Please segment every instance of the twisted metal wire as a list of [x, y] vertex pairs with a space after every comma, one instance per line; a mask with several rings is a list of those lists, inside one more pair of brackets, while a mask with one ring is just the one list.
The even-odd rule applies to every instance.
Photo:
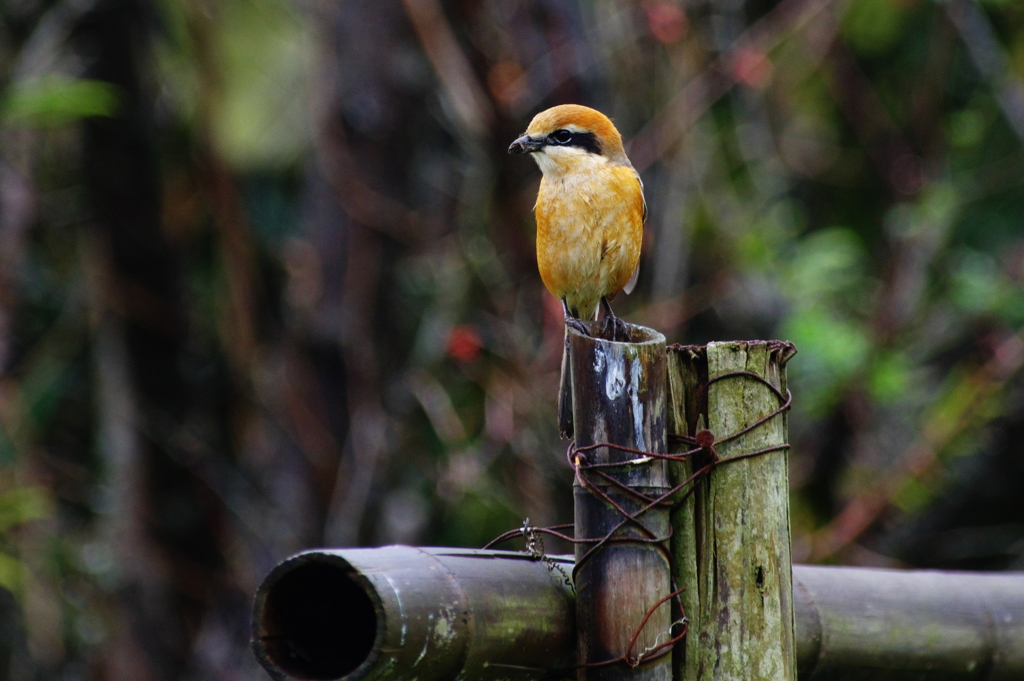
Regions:
[[[598, 538], [576, 538], [565, 533], [573, 524], [539, 527], [530, 526], [528, 519], [522, 527], [504, 533], [487, 544], [485, 549], [521, 536], [527, 541], [527, 552], [539, 560], [550, 561], [544, 554], [540, 535], [553, 536], [575, 545], [590, 544], [585, 553], [576, 561], [572, 571], [573, 584], [580, 569], [600, 550], [608, 545], [635, 544], [654, 546], [671, 565], [671, 554], [668, 547], [673, 531], [663, 537], [656, 536], [641, 521], [646, 513], [656, 508], [674, 509], [686, 501], [697, 488], [697, 483], [707, 477], [720, 465], [789, 449], [789, 443], [770, 446], [720, 459], [715, 447], [736, 439], [770, 422], [791, 408], [792, 396], [788, 389], [785, 394], [763, 377], [748, 371], [735, 371], [722, 374], [706, 381], [705, 387], [726, 378], [749, 377], [768, 387], [781, 403], [778, 408], [741, 429], [718, 439], [710, 430], [704, 429], [693, 435], [674, 434], [667, 436], [670, 442], [691, 445], [687, 451], [669, 454], [645, 451], [607, 442], [578, 446], [572, 441], [567, 450], [567, 457], [579, 486], [616, 510], [623, 518], [605, 536]], [[624, 654], [613, 659], [578, 664], [571, 669], [608, 666], [622, 662], [632, 667], [661, 658], [687, 635], [689, 622], [680, 596], [686, 590], [672, 582], [673, 591], [648, 609], [636, 628]], [[651, 497], [609, 475], [606, 470], [638, 465], [649, 465], [655, 461], [684, 462], [703, 453], [706, 463], [684, 480], [658, 496]], [[648, 622], [658, 608], [674, 600], [681, 617], [670, 624], [666, 641], [634, 654], [634, 648]], [[635, 455], [627, 461], [590, 463], [586, 453], [604, 447]], [[639, 503], [639, 509], [631, 513], [594, 482], [591, 476], [598, 478], [607, 485]], [[621, 536], [620, 531], [628, 525], [634, 526], [642, 536]], [[682, 630], [673, 636], [672, 629], [681, 624]]]

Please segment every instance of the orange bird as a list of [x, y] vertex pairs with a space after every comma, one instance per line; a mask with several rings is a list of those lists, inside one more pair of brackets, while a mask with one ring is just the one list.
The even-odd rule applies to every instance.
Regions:
[[[540, 275], [547, 289], [562, 303], [566, 324], [589, 336], [588, 330], [579, 320], [594, 319], [599, 304], [604, 310], [603, 335], [613, 340], [625, 332], [624, 326], [612, 312], [608, 301], [620, 291], [632, 292], [637, 280], [646, 207], [641, 179], [625, 154], [621, 136], [609, 118], [594, 109], [578, 105], [560, 105], [537, 114], [523, 135], [510, 145], [509, 153], [530, 153], [543, 173], [535, 209], [537, 228], [537, 256]], [[572, 403], [566, 400], [566, 368], [563, 363], [563, 380], [561, 404], [563, 431], [566, 431], [565, 410]]]

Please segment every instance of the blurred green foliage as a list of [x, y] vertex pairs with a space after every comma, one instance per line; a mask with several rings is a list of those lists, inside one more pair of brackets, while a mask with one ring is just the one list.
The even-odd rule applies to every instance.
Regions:
[[782, 337], [798, 345], [788, 373], [795, 400], [790, 424], [794, 555], [802, 561], [988, 569], [1023, 566], [1024, 398], [1024, 4], [1003, 0], [669, 1], [292, 2], [288, 0], [19, 2], [0, 6], [0, 584], [19, 594], [28, 628], [23, 664], [39, 678], [250, 678], [261, 673], [248, 653], [248, 597], [268, 568], [287, 554], [313, 545], [407, 543], [478, 546], [529, 518], [542, 526], [571, 520], [571, 476], [554, 423], [563, 320], [535, 272], [532, 212], [540, 172], [529, 161], [504, 152], [539, 109], [573, 100], [613, 116], [644, 179], [650, 212], [638, 291], [613, 303], [628, 320], [655, 326], [673, 342]]
[[112, 116], [116, 113], [119, 102], [119, 93], [117, 87], [102, 81], [86, 79], [71, 79], [56, 75], [51, 75], [24, 82], [19, 82], [7, 92], [0, 107], [0, 116], [6, 126], [51, 126], [66, 125], [86, 117], [103, 116]]

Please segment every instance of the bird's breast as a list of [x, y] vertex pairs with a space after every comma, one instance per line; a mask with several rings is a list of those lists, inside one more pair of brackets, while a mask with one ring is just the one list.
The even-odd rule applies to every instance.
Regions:
[[627, 166], [606, 166], [584, 172], [564, 173], [554, 177], [545, 176], [542, 180], [536, 207], [538, 265], [542, 279], [551, 293], [560, 299], [565, 298], [583, 319], [591, 317], [602, 296], [612, 296], [626, 285], [639, 260], [643, 220], [642, 190], [634, 171]]

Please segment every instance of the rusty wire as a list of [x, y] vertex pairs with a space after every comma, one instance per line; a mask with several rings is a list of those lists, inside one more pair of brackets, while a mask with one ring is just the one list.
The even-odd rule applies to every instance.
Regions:
[[[572, 523], [545, 527], [533, 527], [526, 521], [522, 527], [504, 533], [487, 544], [486, 549], [520, 536], [527, 541], [527, 553], [539, 560], [549, 560], [543, 553], [543, 543], [538, 540], [540, 535], [554, 536], [575, 545], [592, 544], [576, 562], [572, 571], [573, 583], [581, 567], [605, 546], [617, 544], [634, 544], [653, 545], [672, 564], [668, 543], [672, 536], [672, 527], [667, 536], [657, 537], [640, 520], [648, 511], [659, 507], [673, 509], [686, 501], [697, 488], [697, 483], [708, 476], [718, 465], [756, 457], [772, 452], [789, 449], [789, 442], [720, 459], [715, 446], [732, 441], [768, 423], [788, 410], [792, 403], [792, 394], [787, 390], [785, 394], [762, 376], [749, 371], [735, 371], [722, 374], [706, 381], [703, 388], [726, 378], [749, 377], [765, 385], [781, 401], [778, 408], [741, 429], [719, 439], [709, 429], [703, 429], [692, 435], [668, 434], [668, 442], [692, 445], [687, 451], [670, 454], [646, 451], [608, 442], [603, 442], [577, 447], [574, 441], [567, 448], [567, 456], [579, 485], [621, 514], [624, 518], [604, 536], [599, 538], [577, 538], [568, 535], [563, 531], [573, 527]], [[613, 659], [578, 664], [575, 668], [600, 667], [621, 663], [634, 667], [663, 657], [688, 634], [689, 622], [680, 597], [686, 587], [678, 587], [673, 580], [673, 591], [648, 609], [635, 630], [624, 654]], [[655, 461], [683, 462], [703, 452], [706, 463], [684, 480], [657, 497], [650, 497], [610, 475], [604, 470], [635, 465], [647, 465]], [[635, 654], [633, 650], [648, 621], [657, 609], [674, 600], [681, 617], [670, 624], [667, 641]], [[620, 462], [590, 463], [585, 453], [602, 447], [633, 454], [636, 458]], [[632, 514], [591, 480], [590, 475], [598, 477], [608, 485], [640, 503], [640, 508]], [[631, 523], [643, 536], [618, 536], [621, 530]], [[679, 624], [683, 627], [681, 632], [673, 636], [671, 630]]]

